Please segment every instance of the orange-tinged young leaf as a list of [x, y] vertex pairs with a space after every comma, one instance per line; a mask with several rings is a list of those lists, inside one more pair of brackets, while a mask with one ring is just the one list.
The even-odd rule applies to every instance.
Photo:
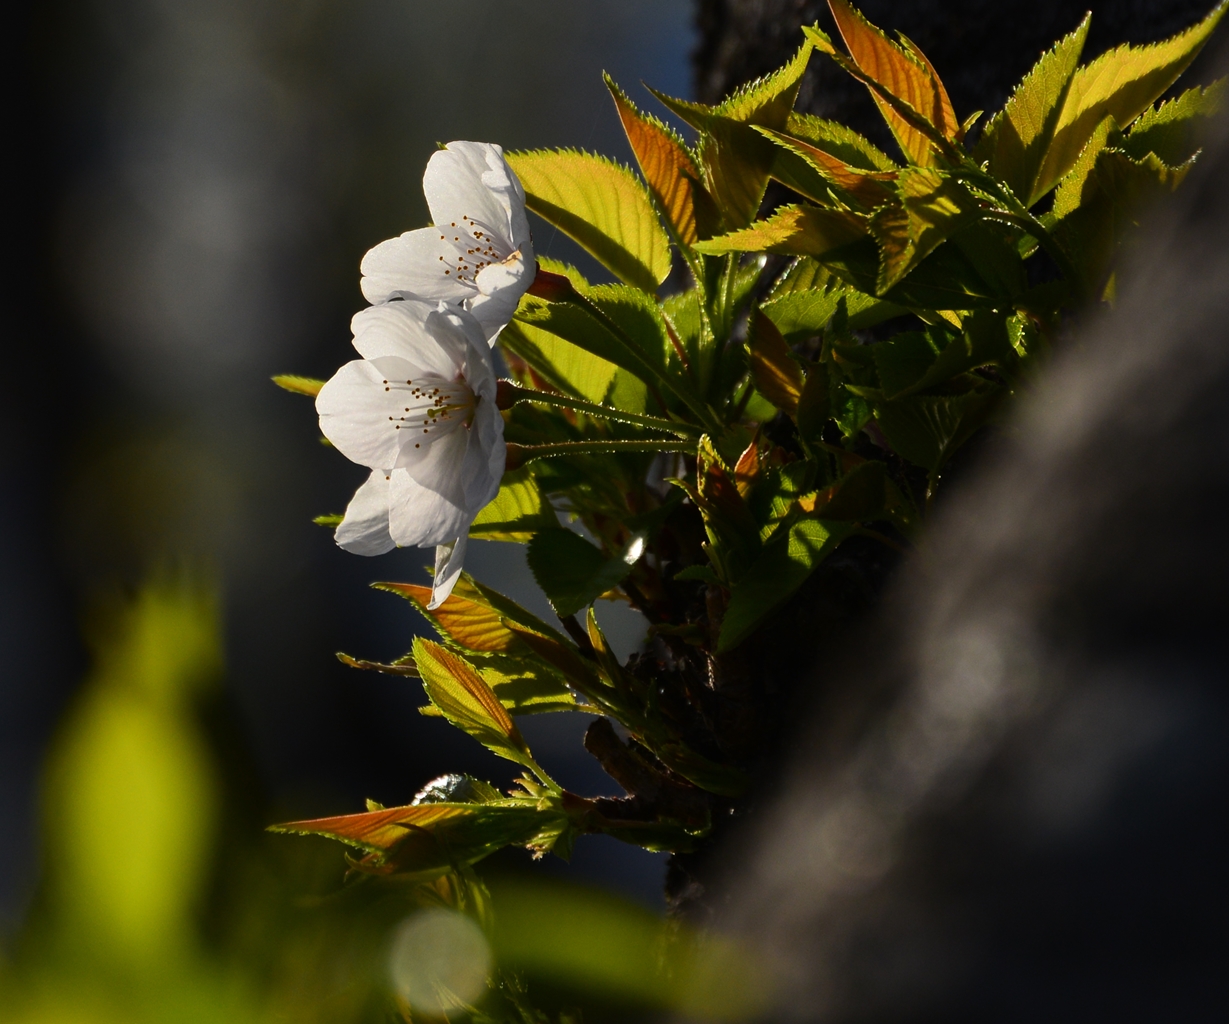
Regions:
[[528, 748], [516, 725], [496, 695], [471, 665], [454, 652], [423, 638], [416, 638], [413, 647], [414, 659], [430, 699], [448, 720], [478, 740], [494, 752], [519, 763], [528, 763]]
[[769, 219], [753, 223], [749, 227], [696, 244], [697, 251], [717, 255], [729, 252], [768, 252], [787, 255], [821, 256], [830, 251], [865, 236], [868, 230], [866, 220], [850, 212], [806, 206], [786, 206], [777, 210]]
[[748, 497], [760, 476], [760, 461], [758, 443], [758, 437], [755, 437], [740, 456], [734, 470], [734, 482], [739, 493], [744, 499]]
[[1054, 135], [1032, 194], [1028, 200], [1029, 206], [1049, 192], [1076, 162], [1090, 137], [1105, 117], [1112, 116], [1124, 130], [1171, 85], [1196, 57], [1229, 7], [1229, 0], [1223, 0], [1202, 21], [1168, 40], [1145, 46], [1123, 45], [1107, 52], [1076, 72], [1066, 96]]
[[368, 851], [386, 851], [405, 838], [409, 829], [418, 828], [427, 830], [446, 822], [472, 816], [476, 807], [434, 803], [384, 809], [362, 813], [286, 823], [271, 827], [271, 831], [329, 836]]
[[748, 348], [752, 374], [757, 390], [774, 405], [792, 417], [796, 414], [804, 383], [802, 371], [777, 327], [764, 313], [757, 309], [754, 314]]
[[940, 244], [979, 216], [978, 204], [960, 182], [937, 170], [913, 167], [901, 170], [898, 182], [901, 205], [882, 207], [871, 221], [871, 230], [880, 245], [882, 258], [877, 286], [881, 295], [900, 281]]
[[827, 180], [866, 208], [873, 208], [891, 199], [893, 194], [886, 183], [894, 180], [897, 173], [890, 171], [868, 172], [851, 166], [839, 158], [804, 140], [795, 138], [785, 133], [761, 128], [760, 132], [803, 158]]
[[402, 583], [382, 583], [375, 585], [380, 589], [396, 593], [410, 600], [424, 616], [431, 620], [443, 634], [460, 646], [476, 653], [506, 653], [520, 648], [516, 635], [505, 626], [499, 613], [488, 605], [458, 595], [455, 591], [436, 610], [428, 610], [431, 593], [431, 587]]
[[[907, 48], [897, 45], [845, 0], [829, 0], [829, 6], [849, 53], [857, 67], [893, 96], [907, 104], [924, 118], [948, 141], [958, 141], [962, 130], [942, 82], [929, 62], [913, 44], [907, 42]], [[906, 120], [872, 88], [872, 96], [902, 149], [913, 163], [924, 166], [934, 165], [936, 155], [934, 144]]]
[[689, 246], [702, 236], [707, 237], [714, 230], [719, 217], [710, 197], [701, 182], [701, 174], [684, 145], [668, 127], [657, 119], [641, 113], [607, 74], [604, 79], [613, 98], [623, 127], [651, 193], [680, 241]]
[[1077, 28], [1042, 56], [1014, 91], [1002, 111], [988, 123], [977, 146], [976, 155], [977, 160], [988, 160], [990, 172], [1005, 181], [1022, 202], [1027, 201], [1033, 193], [1042, 164], [1054, 135], [1072, 79], [1075, 74], [1090, 24], [1091, 15], [1087, 15]]

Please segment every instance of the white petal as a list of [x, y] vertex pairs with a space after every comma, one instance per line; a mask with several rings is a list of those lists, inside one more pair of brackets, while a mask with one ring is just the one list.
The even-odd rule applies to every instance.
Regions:
[[396, 547], [389, 530], [389, 506], [390, 486], [387, 472], [383, 470], [374, 470], [366, 482], [358, 489], [348, 505], [342, 522], [337, 528], [334, 535], [335, 542], [346, 551], [367, 556], [382, 554]]
[[391, 474], [389, 527], [392, 538], [398, 545], [425, 547], [446, 543], [467, 532], [474, 516], [442, 496], [420, 485], [403, 469], [394, 469]]
[[418, 367], [420, 376], [426, 372], [452, 381], [464, 368], [467, 357], [466, 335], [453, 326], [451, 319], [435, 316], [438, 304], [412, 300], [396, 300], [365, 308], [352, 318], [351, 327], [354, 333], [354, 346], [367, 360], [388, 356], [399, 357]]
[[430, 159], [423, 180], [423, 188], [434, 223], [441, 228], [464, 225], [466, 218], [477, 223], [480, 229], [490, 234], [504, 256], [518, 247], [513, 238], [513, 207], [520, 208], [520, 220], [525, 220], [523, 190], [505, 161], [500, 148], [491, 144], [459, 141], [449, 143], [446, 149], [435, 152]]
[[355, 360], [344, 365], [322, 388], [316, 399], [321, 431], [342, 454], [353, 461], [373, 469], [396, 465], [404, 440], [400, 431], [404, 392], [391, 389], [385, 382], [387, 373], [393, 373], [393, 379], [413, 379], [416, 368], [404, 360], [392, 356], [377, 361]]
[[460, 280], [455, 269], [466, 248], [467, 236], [461, 235], [459, 241], [434, 226], [411, 231], [380, 243], [366, 253], [360, 265], [362, 275], [361, 290], [369, 302], [381, 303], [398, 294], [406, 294], [434, 302], [442, 300], [458, 301], [475, 293], [474, 285]]
[[440, 495], [453, 504], [465, 507], [465, 491], [463, 471], [470, 442], [469, 431], [461, 421], [455, 420], [449, 423], [435, 425], [426, 433], [415, 435], [423, 440], [404, 446], [395, 465], [407, 471], [419, 485]]
[[503, 435], [503, 419], [493, 403], [479, 403], [469, 434], [469, 446], [466, 452], [462, 476], [464, 483], [464, 507], [476, 516], [497, 494], [506, 465], [506, 448]]
[[443, 603], [451, 593], [461, 573], [469, 536], [462, 534], [458, 539], [447, 544], [437, 545], [436, 550], [436, 559], [431, 598], [428, 605], [428, 610], [433, 610]]
[[469, 310], [480, 323], [489, 342], [493, 343], [496, 336], [511, 319], [521, 297], [532, 282], [536, 273], [536, 265], [531, 246], [526, 246], [529, 250], [528, 258], [523, 251], [515, 253], [505, 261], [485, 267], [477, 275], [478, 294], [471, 298], [468, 304]]

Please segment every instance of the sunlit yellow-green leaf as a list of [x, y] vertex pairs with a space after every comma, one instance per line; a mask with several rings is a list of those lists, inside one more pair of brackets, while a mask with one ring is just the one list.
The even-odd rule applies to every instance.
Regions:
[[1105, 117], [1112, 116], [1124, 130], [1161, 95], [1193, 61], [1229, 7], [1229, 0], [1223, 0], [1201, 22], [1165, 41], [1144, 46], [1123, 45], [1109, 51], [1076, 72], [1068, 91], [1056, 129], [1031, 196], [1028, 201], [1030, 205], [1053, 188], [1075, 163], [1089, 138]]
[[976, 160], [989, 162], [989, 171], [1006, 182], [1021, 201], [1027, 201], [1033, 194], [1039, 172], [1063, 110], [1063, 104], [1080, 58], [1089, 27], [1091, 14], [1086, 16], [1079, 26], [1044, 55], [1015, 89], [1003, 110], [986, 125], [976, 148]]
[[315, 397], [323, 387], [325, 382], [317, 379], [294, 375], [277, 375], [271, 378], [274, 383], [285, 390], [310, 397]]
[[575, 150], [542, 150], [508, 153], [507, 158], [525, 190], [527, 207], [570, 236], [624, 282], [652, 294], [670, 271], [671, 263], [668, 238], [657, 218], [644, 187], [629, 169], [604, 157]]
[[598, 404], [604, 399], [617, 368], [615, 364], [531, 323], [515, 320], [506, 327], [500, 338], [500, 344], [524, 360], [544, 379], [563, 392]]
[[757, 222], [746, 228], [697, 244], [698, 251], [716, 255], [731, 252], [767, 252], [780, 254], [819, 256], [867, 235], [867, 221], [850, 212], [795, 205], [780, 208], [769, 219]]
[[[536, 531], [557, 527], [558, 521], [529, 466], [504, 474], [498, 494], [476, 517], [470, 528], [470, 537], [486, 540], [526, 543]], [[501, 337], [501, 344], [505, 344], [510, 329], [527, 326], [510, 324]]]
[[896, 185], [902, 205], [882, 208], [871, 221], [871, 230], [881, 247], [882, 258], [877, 290], [881, 295], [897, 284], [931, 252], [954, 233], [979, 218], [978, 205], [966, 188], [951, 176], [929, 168], [909, 167], [901, 171]]
[[1135, 121], [1126, 137], [1120, 144], [1121, 148], [1135, 159], [1142, 159], [1151, 152], [1168, 165], [1177, 166], [1186, 162], [1194, 153], [1196, 119], [1210, 117], [1221, 111], [1228, 81], [1222, 79], [1206, 88], [1196, 87], [1185, 91], [1179, 97], [1149, 109]]

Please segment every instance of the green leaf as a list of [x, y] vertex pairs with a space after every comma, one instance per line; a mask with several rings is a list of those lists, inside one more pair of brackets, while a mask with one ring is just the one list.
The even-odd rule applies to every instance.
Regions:
[[325, 382], [317, 379], [294, 375], [276, 375], [270, 379], [284, 390], [314, 398], [323, 387]]
[[458, 654], [424, 638], [416, 637], [413, 646], [414, 658], [430, 700], [451, 723], [475, 738], [494, 753], [528, 767], [536, 767], [525, 740], [503, 704], [473, 666]]
[[791, 596], [820, 564], [853, 529], [853, 523], [823, 521], [816, 519], [800, 519], [766, 545], [758, 557], [733, 587], [719, 635], [718, 654], [730, 650], [742, 643], [771, 613]]
[[757, 222], [748, 227], [710, 240], [697, 243], [696, 250], [715, 255], [731, 252], [768, 252], [780, 254], [820, 256], [865, 236], [867, 232], [867, 221], [855, 214], [843, 211], [821, 209], [817, 207], [792, 205], [779, 208], [769, 219]]
[[1206, 88], [1194, 87], [1175, 99], [1149, 109], [1135, 121], [1120, 147], [1132, 158], [1142, 160], [1151, 152], [1169, 166], [1180, 166], [1194, 155], [1195, 119], [1214, 116], [1222, 108], [1227, 80], [1222, 79]]
[[[897, 171], [866, 171], [851, 165], [804, 140], [796, 139], [787, 134], [766, 129], [758, 129], [767, 137], [802, 161], [819, 180], [821, 187], [809, 185], [804, 176], [781, 159], [786, 155], [779, 152], [773, 175], [786, 184], [826, 205], [835, 205], [831, 198], [834, 192], [842, 205], [870, 210], [892, 200], [895, 196], [890, 183], [896, 179]], [[782, 165], [790, 172], [786, 175], [779, 174]]]
[[558, 521], [553, 510], [543, 495], [530, 467], [526, 466], [504, 474], [498, 494], [478, 515], [470, 526], [469, 535], [477, 539], [525, 543], [537, 532], [558, 527]]
[[871, 172], [878, 171], [890, 172], [898, 169], [898, 165], [863, 136], [841, 124], [804, 113], [790, 112], [784, 131], [788, 135], [805, 141], [839, 159], [849, 166]]
[[860, 330], [908, 312], [905, 308], [847, 287], [837, 279], [829, 277], [822, 286], [809, 290], [789, 291], [764, 303], [760, 308], [773, 322], [790, 345], [795, 345], [822, 332], [836, 311], [842, 299], [845, 299], [849, 330]]
[[1063, 215], [1052, 228], [1052, 234], [1068, 253], [1084, 275], [1086, 289], [1094, 289], [1103, 283], [1113, 256], [1124, 235], [1136, 224], [1143, 210], [1152, 202], [1176, 188], [1190, 170], [1191, 162], [1177, 168], [1169, 167], [1150, 152], [1141, 160], [1134, 160], [1121, 150], [1106, 147], [1100, 151], [1091, 171], [1083, 181], [1076, 208], [1070, 209], [1070, 202], [1063, 202]]
[[773, 322], [764, 313], [756, 311], [753, 315], [747, 344], [752, 376], [758, 392], [780, 409], [792, 417], [796, 414], [804, 382], [801, 368], [782, 335]]
[[886, 400], [892, 400], [939, 385], [973, 368], [989, 364], [1012, 365], [1014, 353], [1007, 330], [1007, 315], [995, 311], [980, 310], [965, 320], [963, 333], [955, 334], [942, 327], [932, 327], [922, 332], [903, 332], [872, 346], [882, 390]]
[[962, 184], [953, 177], [933, 169], [910, 167], [900, 171], [896, 184], [902, 205], [882, 207], [870, 221], [870, 229], [880, 246], [882, 256], [876, 291], [882, 295], [896, 285], [939, 245], [958, 231], [977, 220], [980, 214], [976, 200]]
[[777, 129], [784, 127], [795, 100], [811, 49], [810, 43], [804, 43], [793, 59], [781, 69], [740, 89], [718, 106], [710, 107], [673, 98], [652, 90], [659, 100], [701, 134], [697, 151], [709, 192], [717, 203], [727, 227], [740, 228], [751, 222], [758, 211], [774, 162], [774, 147], [750, 126], [760, 126]]
[[1090, 23], [1090, 15], [1086, 15], [1080, 25], [1044, 55], [1015, 89], [1003, 110], [987, 124], [976, 147], [974, 158], [978, 163], [988, 160], [990, 173], [1006, 182], [1020, 201], [1028, 203], [1034, 192], [1041, 166], [1054, 135], [1068, 90], [1080, 59]]
[[314, 524], [334, 529], [340, 525], [344, 519], [344, 514], [325, 514], [314, 517], [312, 521]]
[[1053, 140], [1047, 151], [1036, 185], [1028, 201], [1030, 206], [1053, 188], [1075, 163], [1088, 140], [1107, 116], [1112, 117], [1120, 127], [1126, 128], [1166, 91], [1195, 58], [1229, 7], [1229, 0], [1223, 0], [1201, 22], [1165, 41], [1143, 46], [1123, 45], [1107, 52], [1076, 72], [1065, 99]]
[[1084, 203], [1086, 185], [1088, 189], [1087, 199], [1091, 200], [1097, 191], [1096, 181], [1089, 182], [1099, 158], [1111, 141], [1117, 142], [1120, 138], [1117, 124], [1112, 116], [1107, 116], [1097, 127], [1088, 141], [1076, 162], [1060, 184], [1056, 192], [1050, 216], [1059, 221]]
[[938, 472], [955, 451], [982, 423], [1005, 394], [1003, 388], [985, 388], [954, 396], [912, 396], [895, 401], [876, 403], [874, 407], [876, 421], [894, 450], [903, 458], [933, 474]]
[[530, 323], [513, 321], [501, 333], [500, 344], [528, 363], [544, 379], [564, 393], [599, 404], [606, 395], [617, 368], [615, 364]]
[[557, 614], [562, 617], [574, 614], [623, 581], [643, 552], [645, 544], [643, 535], [635, 535], [617, 556], [608, 559], [596, 546], [570, 530], [556, 530], [537, 534], [529, 544], [528, 561], [535, 580], [546, 594]]
[[630, 170], [603, 157], [574, 150], [508, 152], [507, 159], [524, 187], [528, 208], [570, 236], [624, 282], [652, 295], [671, 269], [669, 241], [654, 212], [646, 189]]

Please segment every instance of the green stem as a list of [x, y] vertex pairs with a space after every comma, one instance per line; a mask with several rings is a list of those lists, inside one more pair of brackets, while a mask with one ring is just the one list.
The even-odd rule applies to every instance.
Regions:
[[632, 413], [559, 394], [553, 394], [513, 385], [509, 385], [514, 400], [534, 402], [583, 412], [589, 415], [675, 434], [681, 437], [697, 437], [703, 432], [702, 428], [657, 417]]
[[695, 452], [695, 442], [682, 440], [664, 440], [627, 440], [566, 442], [537, 445], [526, 445], [508, 444], [509, 454], [518, 458], [521, 464], [534, 459], [586, 454], [612, 454], [636, 452], [666, 453], [671, 452]]

